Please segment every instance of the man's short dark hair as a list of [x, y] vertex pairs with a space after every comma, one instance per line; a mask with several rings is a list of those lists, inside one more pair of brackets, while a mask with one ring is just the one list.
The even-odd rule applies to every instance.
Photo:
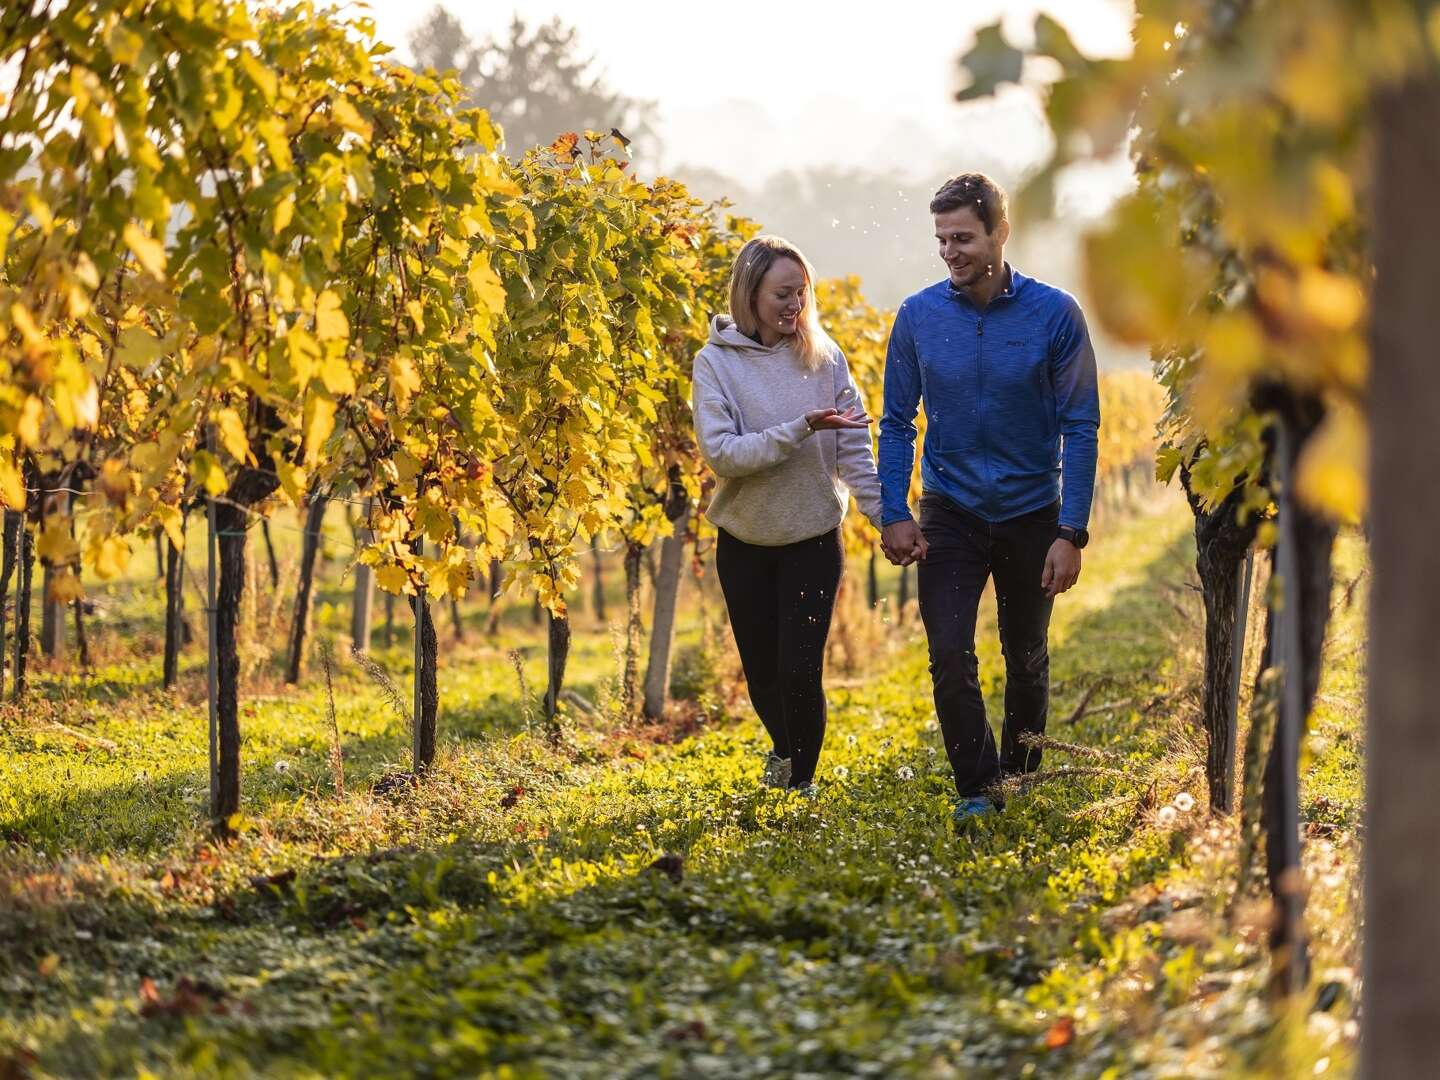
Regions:
[[929, 205], [929, 210], [933, 214], [956, 210], [971, 205], [983, 224], [987, 234], [993, 233], [996, 226], [1007, 219], [1007, 198], [1002, 188], [986, 175], [979, 173], [965, 173], [950, 178], [936, 192]]

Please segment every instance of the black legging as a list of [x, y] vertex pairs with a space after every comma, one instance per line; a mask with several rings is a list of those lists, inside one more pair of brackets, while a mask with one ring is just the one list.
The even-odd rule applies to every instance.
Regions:
[[838, 528], [813, 538], [782, 546], [751, 545], [720, 529], [717, 548], [717, 569], [753, 705], [774, 744], [775, 754], [791, 760], [791, 787], [799, 787], [812, 782], [825, 732], [827, 713], [822, 684], [824, 651], [843, 564], [843, 553]]

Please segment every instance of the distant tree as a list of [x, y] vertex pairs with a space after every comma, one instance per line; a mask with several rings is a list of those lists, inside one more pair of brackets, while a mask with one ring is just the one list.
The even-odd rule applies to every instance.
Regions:
[[409, 39], [418, 66], [456, 71], [473, 104], [486, 109], [503, 127], [505, 148], [514, 157], [535, 145], [549, 145], [560, 133], [590, 129], [606, 132], [613, 128], [646, 149], [653, 140], [653, 103], [631, 98], [612, 90], [592, 56], [583, 55], [576, 31], [557, 17], [536, 25], [515, 14], [504, 36], [477, 42], [468, 36], [457, 17], [438, 4]]

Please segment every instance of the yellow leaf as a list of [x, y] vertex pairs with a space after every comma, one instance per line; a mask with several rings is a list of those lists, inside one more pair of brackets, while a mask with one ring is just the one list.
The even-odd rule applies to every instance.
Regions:
[[1366, 302], [1364, 292], [1354, 279], [1315, 268], [1306, 268], [1299, 281], [1298, 298], [1303, 309], [1313, 322], [1327, 330], [1344, 331], [1354, 326], [1363, 315]]
[[266, 64], [242, 49], [239, 54], [240, 64], [246, 74], [261, 92], [267, 104], [274, 101], [278, 88], [278, 78]]
[[280, 170], [287, 171], [293, 167], [293, 160], [283, 121], [275, 117], [268, 117], [256, 123], [256, 130], [263, 140], [275, 166]]
[[1345, 523], [1357, 523], [1363, 515], [1366, 504], [1366, 475], [1368, 467], [1368, 447], [1365, 421], [1355, 409], [1345, 406], [1336, 406], [1331, 409], [1322, 425], [1306, 443], [1296, 467], [1296, 492], [1303, 501]]
[[294, 380], [297, 386], [303, 390], [313, 376], [316, 364], [321, 354], [321, 349], [318, 343], [310, 333], [298, 327], [292, 327], [286, 337], [287, 356], [290, 363]]
[[179, 509], [173, 506], [163, 505], [156, 508], [155, 513], [169, 540], [177, 549], [183, 551], [184, 547], [183, 519]]
[[294, 195], [285, 198], [275, 205], [272, 216], [272, 231], [276, 234], [283, 232], [293, 219], [295, 204]]
[[21, 406], [19, 418], [15, 423], [14, 431], [21, 444], [30, 447], [38, 446], [40, 439], [40, 429], [44, 414], [43, 403], [34, 394], [26, 396]]
[[482, 252], [472, 257], [467, 274], [467, 279], [473, 293], [473, 301], [495, 314], [503, 313], [506, 305], [506, 294], [503, 284], [491, 265], [488, 256]]
[[42, 561], [52, 566], [67, 564], [74, 561], [79, 552], [79, 548], [70, 531], [70, 520], [67, 516], [53, 515], [47, 520], [35, 544], [35, 552]]
[[233, 408], [223, 408], [216, 413], [216, 424], [221, 443], [225, 450], [238, 462], [249, 463], [253, 462], [244, 422]]
[[335, 424], [336, 406], [333, 401], [313, 394], [307, 399], [304, 411], [304, 441], [303, 446], [306, 466], [314, 465], [318, 461], [321, 448], [333, 431]]
[[377, 568], [375, 572], [375, 579], [378, 586], [383, 590], [390, 593], [399, 595], [414, 592], [407, 573], [403, 567], [393, 564], [387, 564]]
[[52, 576], [48, 590], [47, 599], [54, 603], [67, 604], [84, 597], [84, 589], [78, 576], [69, 569], [65, 569]]
[[415, 526], [431, 541], [438, 544], [449, 539], [453, 531], [453, 523], [449, 513], [428, 493], [417, 503], [415, 513]]
[[423, 334], [425, 330], [424, 308], [419, 300], [410, 300], [405, 305], [405, 309], [412, 319], [417, 332]]
[[128, 541], [124, 537], [114, 536], [96, 536], [91, 540], [86, 552], [86, 561], [101, 579], [112, 579], [121, 576], [129, 562], [131, 551]]
[[295, 506], [302, 505], [306, 494], [308, 475], [305, 469], [281, 458], [277, 455], [274, 460], [277, 474], [283, 491]]
[[321, 365], [321, 377], [327, 391], [336, 397], [355, 393], [356, 385], [347, 359], [343, 356], [332, 356], [325, 357]]
[[332, 290], [326, 290], [318, 297], [315, 321], [315, 332], [320, 341], [347, 338], [349, 333], [348, 321], [342, 309], [341, 297]]
[[0, 457], [0, 500], [8, 510], [23, 510], [26, 505], [26, 493], [22, 475], [12, 460], [7, 457]]
[[167, 260], [163, 244], [148, 235], [132, 222], [126, 224], [123, 230], [123, 238], [143, 269], [157, 279], [164, 280]]
[[335, 122], [345, 129], [361, 135], [367, 140], [371, 137], [372, 129], [370, 124], [364, 120], [351, 102], [345, 96], [337, 96], [331, 103], [331, 115]]
[[104, 462], [95, 480], [95, 489], [106, 497], [108, 501], [117, 506], [124, 506], [133, 492], [138, 490], [138, 478], [122, 459], [112, 458]]
[[389, 366], [391, 388], [401, 409], [406, 409], [412, 396], [421, 390], [421, 381], [412, 359], [407, 356], [399, 355], [391, 358]]
[[190, 473], [193, 479], [210, 495], [220, 495], [228, 489], [228, 482], [223, 469], [213, 454], [205, 450], [197, 450], [190, 460]]
[[119, 333], [115, 356], [122, 364], [138, 370], [146, 367], [164, 351], [164, 342], [152, 334], [142, 326], [129, 326]]

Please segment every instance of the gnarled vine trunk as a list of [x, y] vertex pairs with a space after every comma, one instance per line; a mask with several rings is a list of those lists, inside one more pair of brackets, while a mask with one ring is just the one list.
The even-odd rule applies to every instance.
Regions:
[[1194, 516], [1197, 551], [1196, 566], [1205, 607], [1205, 635], [1203, 715], [1207, 741], [1206, 774], [1212, 811], [1228, 815], [1234, 801], [1234, 763], [1237, 723], [1233, 699], [1236, 647], [1234, 635], [1244, 561], [1258, 530], [1258, 514], [1241, 523], [1239, 515], [1243, 492], [1237, 487], [1214, 510], [1206, 511], [1199, 496], [1193, 490], [1189, 468], [1181, 468], [1181, 480]]
[[298, 684], [304, 661], [309, 627], [315, 568], [320, 547], [324, 516], [329, 500], [318, 492], [312, 492], [305, 522], [298, 582], [289, 635], [285, 678], [286, 684]]
[[241, 734], [238, 716], [240, 661], [238, 646], [238, 626], [246, 578], [246, 551], [249, 509], [278, 489], [278, 478], [269, 471], [247, 468], [241, 470], [227, 491], [225, 501], [216, 501], [213, 510], [219, 559], [219, 576], [215, 615], [217, 676], [216, 697], [218, 740], [217, 779], [214, 808], [215, 827], [223, 834], [228, 833], [228, 820], [238, 811], [240, 798]]

